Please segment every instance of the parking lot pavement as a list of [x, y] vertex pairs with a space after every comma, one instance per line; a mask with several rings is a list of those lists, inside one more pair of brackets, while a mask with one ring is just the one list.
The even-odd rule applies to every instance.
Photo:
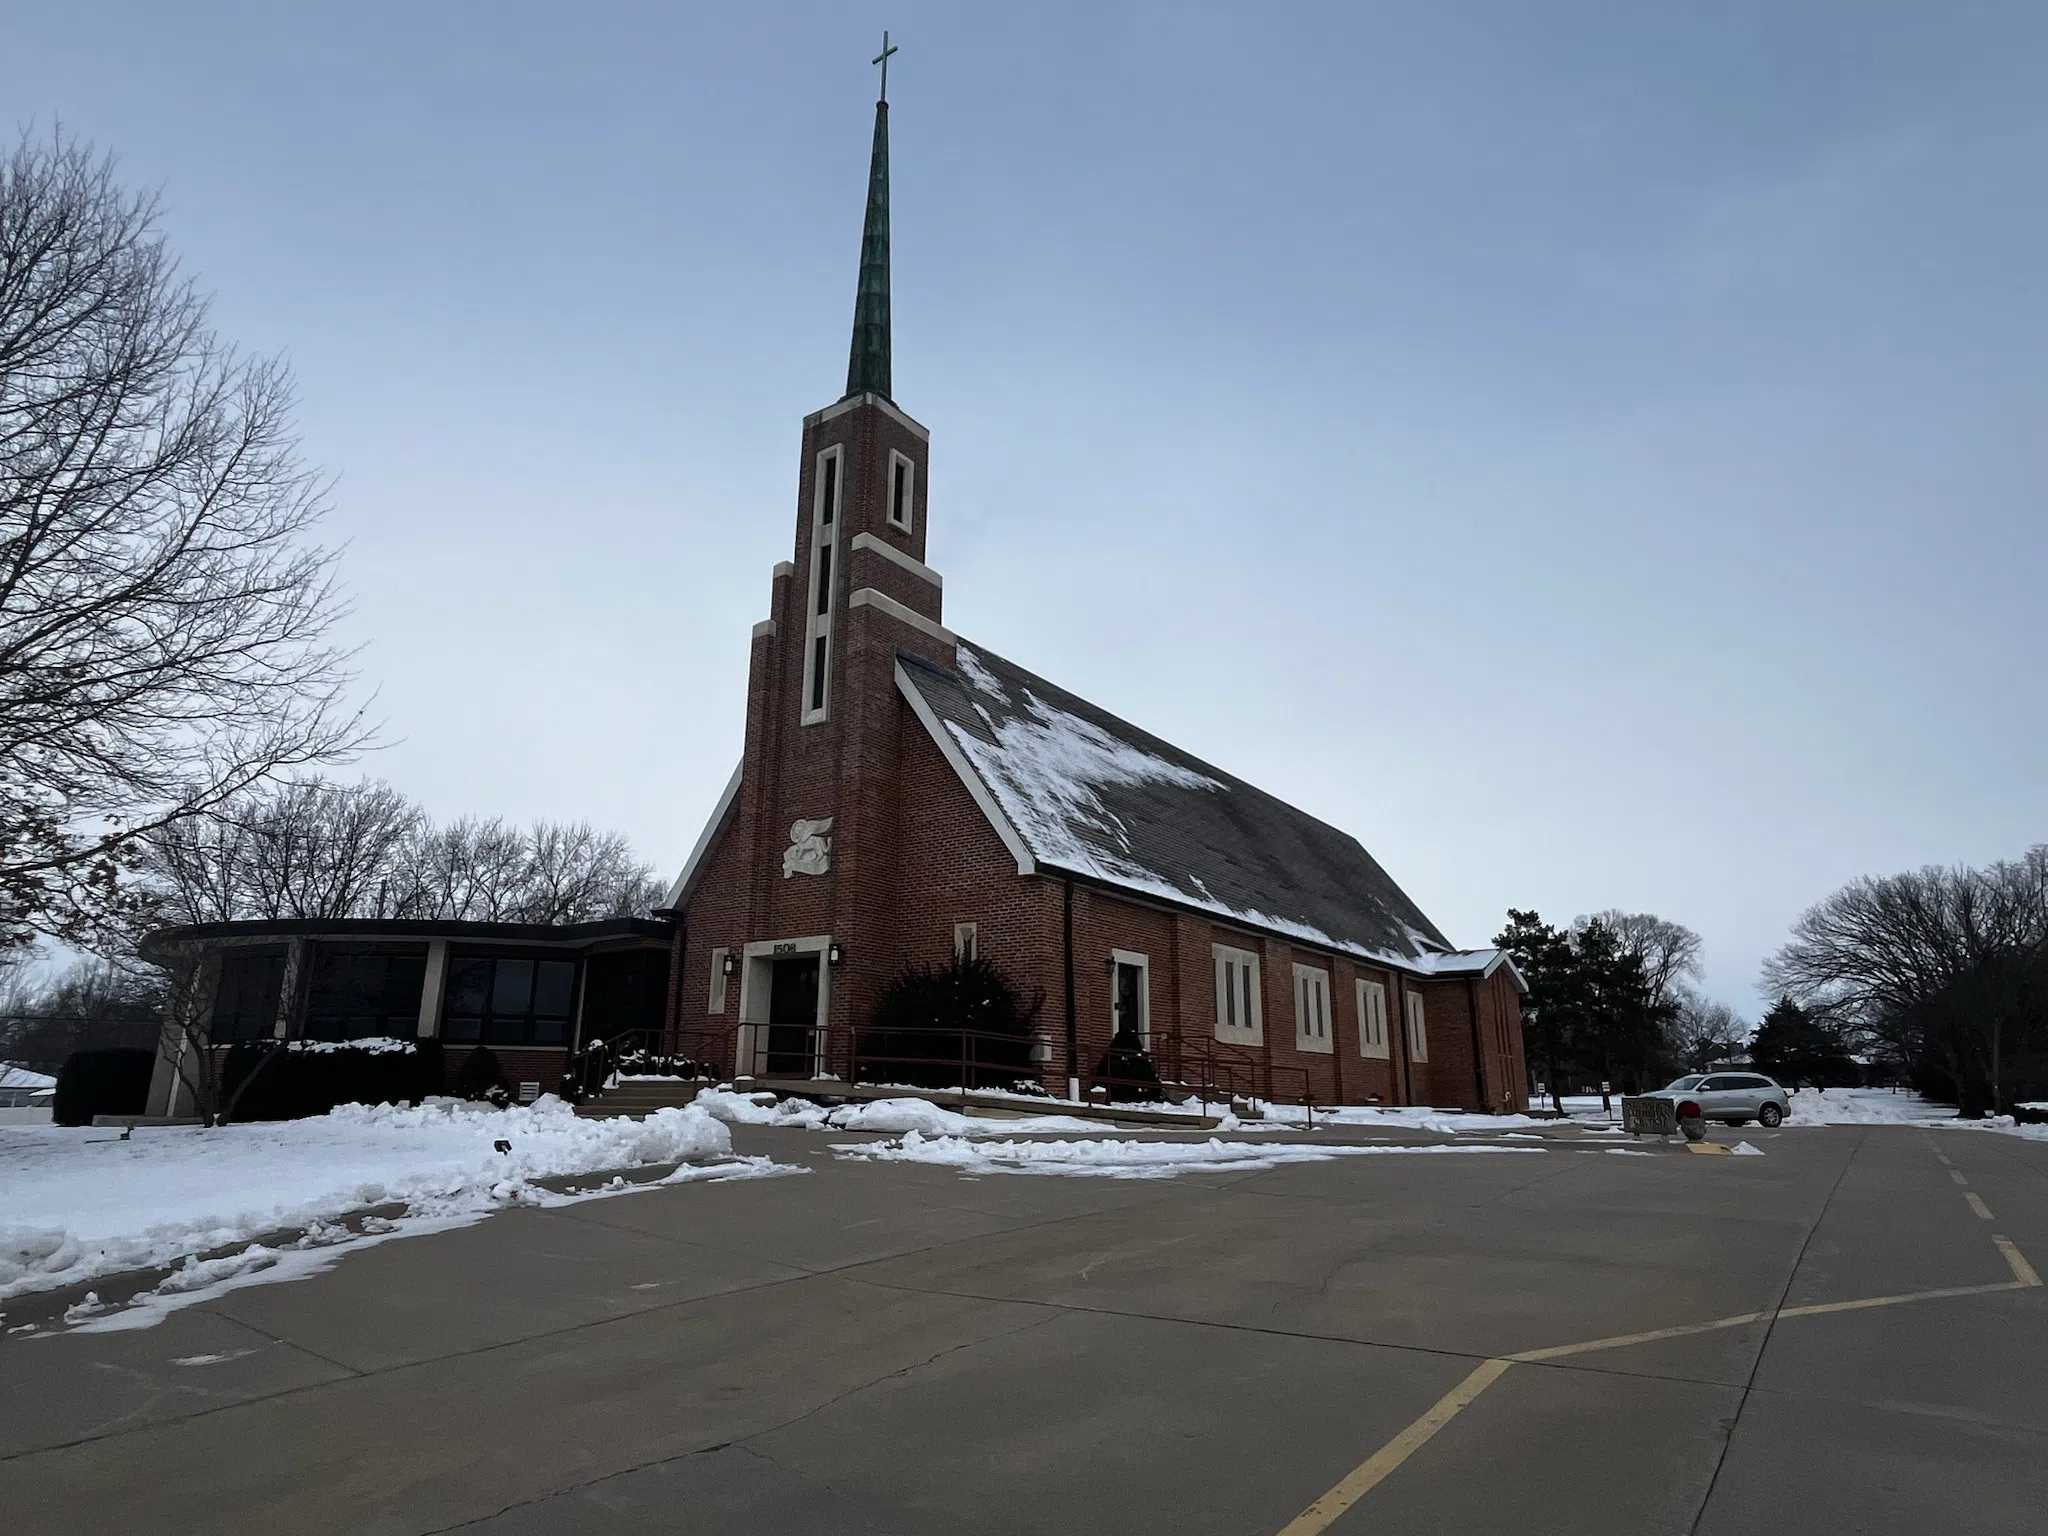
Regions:
[[239, 1291], [133, 1333], [0, 1339], [0, 1508], [20, 1531], [252, 1531], [1133, 1532], [1514, 1531], [1652, 1530], [2034, 1531], [2048, 1486], [2048, 1292], [2023, 1279], [2048, 1253], [2048, 1146], [1970, 1132], [1793, 1129], [1744, 1135], [1764, 1157], [1612, 1156], [1565, 1137], [1532, 1156], [1367, 1157], [1150, 1180], [1004, 1175], [835, 1159], [832, 1136], [746, 1128], [741, 1147], [809, 1167], [805, 1177], [671, 1187], [558, 1209], [511, 1211], [473, 1227], [361, 1250], [311, 1280]]

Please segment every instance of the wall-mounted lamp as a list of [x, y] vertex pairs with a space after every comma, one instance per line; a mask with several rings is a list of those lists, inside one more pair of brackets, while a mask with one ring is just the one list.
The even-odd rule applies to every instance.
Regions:
[[730, 953], [724, 956], [722, 964], [723, 974], [729, 977], [736, 974], [738, 969], [738, 962], [736, 957]]
[[844, 957], [842, 945], [835, 941], [829, 945], [827, 953], [828, 963], [835, 968], [842, 963]]

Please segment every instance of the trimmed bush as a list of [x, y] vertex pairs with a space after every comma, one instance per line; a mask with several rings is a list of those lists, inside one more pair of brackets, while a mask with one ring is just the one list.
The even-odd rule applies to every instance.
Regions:
[[1114, 1037], [1108, 1052], [1096, 1065], [1093, 1079], [1107, 1090], [1112, 1102], [1157, 1102], [1163, 1098], [1155, 1065], [1135, 1031], [1125, 1031]]
[[140, 1048], [107, 1048], [76, 1051], [66, 1058], [58, 1072], [52, 1107], [54, 1123], [65, 1126], [87, 1126], [96, 1115], [140, 1115], [145, 1112], [156, 1056], [155, 1050]]
[[458, 1069], [450, 1089], [453, 1094], [473, 1102], [487, 1101], [500, 1107], [510, 1104], [513, 1096], [511, 1086], [495, 1053], [487, 1046], [478, 1046], [470, 1052]]
[[278, 1121], [324, 1115], [340, 1104], [417, 1102], [442, 1091], [442, 1046], [437, 1040], [329, 1043], [293, 1040], [285, 1042], [244, 1042], [231, 1047], [222, 1074], [221, 1100], [233, 1121]]
[[[1042, 994], [1026, 1005], [1009, 979], [988, 960], [978, 956], [954, 960], [944, 967], [911, 966], [888, 985], [859, 1044], [862, 1075], [870, 1080], [933, 1087], [993, 1087], [1008, 1090], [1037, 1077], [1030, 1056]], [[966, 1040], [966, 1083], [962, 1084], [963, 1030], [994, 1037]]]

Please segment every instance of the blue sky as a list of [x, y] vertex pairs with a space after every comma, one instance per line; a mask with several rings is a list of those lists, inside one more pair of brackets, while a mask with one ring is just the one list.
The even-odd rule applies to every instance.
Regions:
[[930, 554], [962, 633], [1356, 833], [1456, 940], [1483, 943], [1512, 903], [1558, 918], [1609, 905], [1663, 913], [1703, 932], [1713, 991], [1754, 1014], [1756, 965], [1803, 907], [1858, 873], [2013, 854], [2044, 837], [2048, 308], [2040, 6], [1438, 4], [1245, 6], [0, 5], [0, 106], [15, 124], [62, 122], [164, 193], [167, 229], [231, 338], [293, 360], [308, 456], [327, 469], [364, 678], [396, 743], [366, 765], [444, 814], [581, 817], [623, 829], [665, 870], [679, 864], [739, 752], [747, 637], [792, 538], [798, 423], [843, 384], [879, 31], [892, 29], [896, 394], [933, 431]]

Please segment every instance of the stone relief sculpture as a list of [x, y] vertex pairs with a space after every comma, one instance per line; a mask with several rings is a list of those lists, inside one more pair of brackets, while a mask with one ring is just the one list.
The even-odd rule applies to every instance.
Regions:
[[828, 873], [830, 866], [830, 834], [833, 824], [833, 817], [818, 819], [799, 819], [792, 826], [790, 836], [791, 844], [783, 853], [783, 872], [785, 879], [799, 873], [817, 875]]

